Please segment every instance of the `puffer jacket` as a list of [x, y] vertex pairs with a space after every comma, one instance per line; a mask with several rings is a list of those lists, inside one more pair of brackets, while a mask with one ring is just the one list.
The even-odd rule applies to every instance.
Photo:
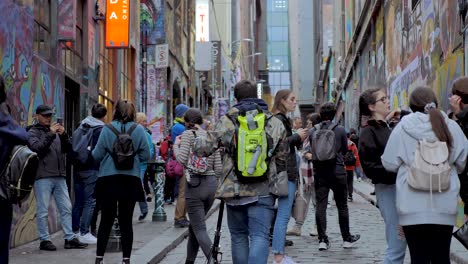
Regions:
[[289, 147], [289, 151], [286, 162], [286, 168], [281, 168], [280, 166], [276, 166], [279, 171], [286, 170], [288, 175], [288, 181], [296, 181], [299, 175], [298, 164], [296, 154], [296, 148], [300, 148], [302, 145], [302, 140], [298, 134], [293, 134], [290, 120], [282, 113], [279, 113], [275, 115], [279, 120], [281, 120], [286, 130], [286, 142]]
[[39, 159], [39, 163], [36, 175], [36, 180], [49, 177], [66, 177], [65, 154], [70, 150], [71, 144], [68, 136], [65, 132], [61, 135], [51, 133], [49, 128], [38, 124], [33, 126], [28, 130], [29, 136], [28, 144], [30, 149], [38, 154]]

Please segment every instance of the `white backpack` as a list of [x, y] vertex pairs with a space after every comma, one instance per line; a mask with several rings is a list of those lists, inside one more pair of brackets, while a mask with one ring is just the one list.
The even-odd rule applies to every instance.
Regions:
[[440, 192], [448, 190], [450, 187], [450, 174], [451, 168], [449, 164], [449, 150], [446, 142], [437, 141], [433, 142], [429, 142], [425, 139], [419, 141], [416, 148], [414, 160], [407, 170], [409, 170], [408, 185], [415, 189], [422, 191], [431, 191], [436, 190]]

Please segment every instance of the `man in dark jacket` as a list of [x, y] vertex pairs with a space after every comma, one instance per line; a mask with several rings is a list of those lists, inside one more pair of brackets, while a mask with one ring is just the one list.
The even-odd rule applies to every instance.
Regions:
[[36, 108], [36, 116], [38, 123], [30, 128], [29, 133], [30, 138], [28, 142], [30, 149], [38, 154], [39, 160], [39, 164], [36, 175], [36, 180], [34, 184], [34, 191], [36, 199], [37, 211], [37, 223], [41, 250], [53, 251], [57, 249], [50, 240], [48, 225], [48, 211], [50, 200], [50, 196], [53, 195], [60, 215], [66, 249], [77, 248], [84, 248], [88, 245], [80, 242], [72, 230], [71, 211], [72, 207], [68, 192], [66, 181], [65, 162], [65, 154], [69, 149], [71, 144], [62, 124], [58, 123], [51, 123], [52, 117], [55, 112], [53, 107], [49, 105], [41, 105]]
[[[5, 167], [12, 147], [15, 145], [27, 144], [28, 135], [26, 131], [17, 124], [12, 118], [9, 113], [5, 102], [6, 100], [6, 93], [3, 79], [0, 75], [0, 178], [1, 176], [1, 172]], [[9, 241], [10, 231], [12, 219], [12, 205], [8, 197], [3, 197], [0, 193], [0, 263], [8, 263]], [[5, 179], [0, 179], [0, 189], [7, 190]]]
[[[461, 127], [466, 137], [468, 138], [468, 77], [461, 77], [454, 81], [452, 88], [452, 95], [449, 99], [452, 110], [455, 116], [457, 121]], [[468, 203], [468, 165], [460, 176], [461, 189], [460, 190], [460, 196], [465, 204], [464, 210], [464, 214], [468, 217], [468, 206], [466, 206]]]
[[[81, 123], [79, 127], [74, 134], [75, 136], [92, 133], [92, 139], [90, 148], [81, 151], [89, 152], [89, 157], [87, 163], [82, 165], [80, 161], [75, 162], [74, 186], [75, 194], [75, 199], [72, 212], [72, 228], [75, 233], [79, 232], [79, 238], [80, 242], [90, 244], [97, 244], [97, 238], [90, 233], [90, 224], [93, 217], [93, 213], [96, 205], [96, 200], [94, 197], [94, 193], [99, 167], [99, 163], [94, 162], [90, 153], [95, 148], [103, 127], [105, 125], [104, 120], [107, 113], [107, 108], [103, 105], [98, 103], [93, 106], [91, 112], [91, 116], [86, 117]], [[77, 146], [74, 146], [74, 150], [77, 150]]]
[[[329, 129], [333, 127], [333, 131], [335, 135], [335, 139], [336, 159], [329, 161], [314, 161], [316, 201], [317, 205], [316, 212], [316, 219], [319, 241], [319, 250], [327, 250], [330, 246], [329, 240], [326, 234], [326, 212], [327, 208], [329, 191], [333, 190], [335, 200], [338, 210], [340, 230], [342, 235], [344, 248], [351, 248], [359, 239], [361, 235], [351, 235], [349, 228], [349, 216], [347, 202], [347, 179], [344, 161], [344, 156], [348, 150], [346, 130], [341, 125], [335, 126], [332, 121], [335, 117], [336, 111], [334, 103], [329, 102], [322, 105], [320, 110], [320, 114], [322, 121], [320, 125], [321, 129]], [[309, 138], [312, 139], [317, 130], [313, 129]], [[308, 153], [304, 156], [311, 161], [312, 154]], [[311, 147], [314, 148], [313, 143], [311, 140]]]

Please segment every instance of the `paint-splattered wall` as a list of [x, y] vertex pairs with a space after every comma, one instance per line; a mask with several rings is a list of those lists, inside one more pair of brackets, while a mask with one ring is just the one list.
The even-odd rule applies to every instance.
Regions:
[[[34, 110], [39, 105], [44, 103], [56, 105], [58, 115], [62, 115], [63, 110], [64, 82], [63, 74], [52, 65], [33, 54], [33, 29], [34, 25], [33, 6], [33, 0], [22, 1], [2, 0], [0, 4], [0, 10], [5, 10], [0, 21], [0, 53], [1, 63], [0, 72], [4, 77], [8, 96], [7, 103], [11, 108], [13, 117], [23, 126], [31, 124]], [[36, 208], [32, 193], [23, 203], [21, 208], [14, 207], [13, 225], [11, 235], [11, 246], [20, 245], [37, 238], [35, 216]], [[49, 212], [49, 227], [51, 232], [58, 230], [59, 222], [53, 202]], [[51, 57], [57, 59], [56, 55]]]
[[[354, 91], [361, 92], [371, 86], [382, 85], [386, 87], [391, 99], [391, 107], [408, 109], [408, 96], [415, 87], [425, 85], [432, 87], [438, 96], [442, 110], [448, 110], [448, 98], [452, 81], [464, 73], [462, 38], [458, 32], [459, 28], [459, 17], [457, 13], [457, 1], [443, 0], [439, 1], [423, 0], [413, 8], [409, 0], [385, 1], [378, 15], [372, 21], [373, 25], [371, 34], [355, 65], [353, 76], [347, 87], [352, 87], [353, 91], [346, 91], [347, 110], [346, 127], [357, 127], [357, 120], [350, 116], [357, 115], [357, 99], [353, 97]], [[347, 14], [352, 11], [346, 10], [345, 17], [345, 34], [347, 42], [354, 31], [354, 27], [348, 28], [359, 14]], [[353, 6], [357, 1], [346, 0], [345, 5]]]

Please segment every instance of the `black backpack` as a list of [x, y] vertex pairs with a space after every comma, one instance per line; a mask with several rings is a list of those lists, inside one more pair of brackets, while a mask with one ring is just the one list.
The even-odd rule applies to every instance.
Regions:
[[15, 145], [10, 150], [9, 154], [6, 158], [4, 166], [0, 173], [0, 200], [8, 200], [21, 206], [21, 201], [29, 195], [33, 187], [38, 166], [39, 160], [36, 153], [30, 150], [27, 146], [21, 145]]
[[346, 166], [355, 166], [357, 161], [355, 156], [353, 152], [353, 151], [348, 149], [344, 157], [344, 162]]
[[134, 150], [133, 141], [131, 135], [133, 131], [137, 128], [138, 124], [134, 123], [129, 129], [128, 132], [125, 132], [125, 128], [123, 125], [120, 132], [111, 124], [106, 125], [116, 136], [113, 146], [111, 155], [113, 159], [116, 169], [121, 170], [129, 170], [133, 169], [134, 162], [134, 158], [136, 154]]

